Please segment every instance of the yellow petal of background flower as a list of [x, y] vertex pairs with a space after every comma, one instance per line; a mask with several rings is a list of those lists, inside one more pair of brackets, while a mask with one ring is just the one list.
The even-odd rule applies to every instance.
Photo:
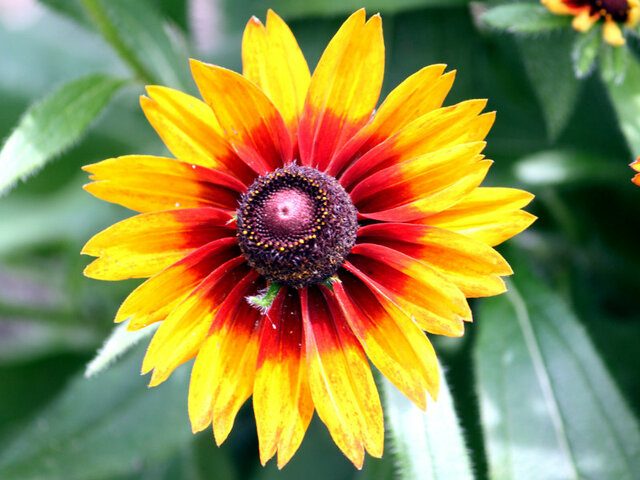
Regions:
[[625, 44], [625, 39], [622, 33], [620, 26], [615, 21], [611, 19], [607, 19], [604, 24], [602, 33], [604, 38], [606, 42], [613, 46], [621, 46]]

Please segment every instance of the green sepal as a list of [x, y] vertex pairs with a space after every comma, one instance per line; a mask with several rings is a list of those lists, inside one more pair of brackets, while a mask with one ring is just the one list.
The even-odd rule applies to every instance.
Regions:
[[322, 285], [323, 285], [329, 289], [333, 292], [333, 283], [336, 282], [341, 282], [339, 278], [336, 276], [332, 276], [322, 281]]
[[482, 21], [489, 27], [513, 33], [526, 34], [532, 34], [562, 28], [568, 27], [570, 23], [570, 17], [553, 14], [544, 5], [529, 3], [518, 3], [498, 6], [487, 11], [481, 16]]
[[594, 68], [598, 54], [602, 45], [602, 40], [601, 25], [596, 25], [586, 33], [578, 36], [573, 46], [572, 53], [572, 57], [574, 69], [577, 78], [584, 78], [588, 76]]
[[282, 286], [276, 283], [271, 283], [266, 289], [262, 290], [259, 294], [254, 296], [250, 296], [246, 298], [249, 304], [256, 308], [260, 310], [262, 314], [266, 314], [269, 310], [275, 299], [278, 293]]
[[602, 77], [605, 82], [611, 83], [618, 85], [622, 83], [625, 77], [626, 71], [629, 64], [629, 52], [626, 46], [615, 47], [607, 44], [603, 46], [600, 61], [600, 69]]

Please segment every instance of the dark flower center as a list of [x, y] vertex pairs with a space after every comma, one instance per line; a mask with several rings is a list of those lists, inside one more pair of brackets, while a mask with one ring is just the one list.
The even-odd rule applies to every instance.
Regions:
[[626, 22], [628, 18], [628, 14], [630, 8], [627, 0], [565, 0], [565, 4], [566, 4], [572, 7], [579, 7], [590, 6], [590, 11], [591, 15], [598, 13], [605, 15], [610, 15], [613, 20], [617, 22]]
[[322, 282], [331, 277], [339, 268], [355, 243], [357, 228], [357, 212], [350, 197], [335, 179], [315, 169], [292, 164], [257, 178], [242, 197], [237, 213], [237, 234], [240, 247], [250, 266], [270, 282], [298, 288]]

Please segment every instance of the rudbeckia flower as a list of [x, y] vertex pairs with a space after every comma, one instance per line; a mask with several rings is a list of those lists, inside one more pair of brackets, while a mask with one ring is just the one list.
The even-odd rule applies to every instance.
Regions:
[[472, 315], [466, 298], [496, 295], [506, 290], [502, 277], [513, 272], [493, 247], [528, 227], [535, 217], [521, 210], [533, 195], [516, 189], [479, 187], [492, 162], [483, 157], [484, 139], [494, 121], [494, 113], [482, 113], [486, 100], [471, 100], [447, 107], [441, 106], [454, 81], [454, 72], [444, 73], [445, 65], [427, 66], [404, 81], [376, 108], [383, 78], [384, 48], [380, 15], [367, 19], [363, 9], [348, 18], [328, 45], [312, 76], [290, 29], [270, 10], [265, 27], [254, 17], [248, 22], [242, 43], [243, 74], [192, 60], [192, 74], [205, 102], [172, 89], [151, 85], [140, 101], [145, 114], [176, 159], [137, 155], [115, 158], [84, 167], [94, 181], [84, 187], [95, 196], [140, 212], [91, 238], [82, 252], [96, 257], [84, 274], [102, 280], [150, 277], [129, 295], [116, 314], [116, 322], [128, 320], [131, 331], [162, 321], [149, 345], [141, 372], [152, 372], [151, 387], [165, 381], [175, 368], [194, 357], [187, 407], [194, 433], [211, 425], [218, 445], [227, 438], [239, 409], [252, 394], [262, 464], [277, 452], [279, 468], [288, 462], [299, 446], [315, 409], [339, 448], [358, 467], [362, 466], [365, 448], [372, 456], [382, 456], [384, 435], [382, 408], [368, 359], [420, 408], [426, 408], [426, 394], [437, 397], [439, 377], [436, 355], [425, 332], [460, 337]]
[[[632, 169], [636, 171], [636, 172], [640, 172], [640, 157], [630, 165]], [[634, 176], [632, 180], [635, 184], [640, 185], [640, 173], [639, 173]]]
[[610, 45], [619, 46], [626, 44], [620, 25], [633, 29], [640, 21], [640, 2], [636, 0], [541, 0], [551, 12], [562, 15], [574, 15], [572, 24], [575, 29], [581, 32], [587, 32], [599, 19], [604, 19], [603, 37]]

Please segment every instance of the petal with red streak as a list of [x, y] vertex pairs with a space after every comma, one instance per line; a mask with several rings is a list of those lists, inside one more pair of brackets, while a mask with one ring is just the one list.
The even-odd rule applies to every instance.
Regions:
[[414, 316], [420, 328], [431, 333], [453, 336], [461, 336], [464, 331], [463, 321], [470, 321], [472, 316], [465, 296], [455, 284], [434, 269], [398, 251], [377, 244], [357, 244], [352, 249], [344, 265], [346, 269], [357, 276], [374, 290], [386, 297], [403, 310], [407, 315]]
[[361, 217], [384, 221], [403, 222], [415, 220], [428, 215], [442, 211], [454, 205], [480, 185], [493, 161], [485, 160], [478, 153], [484, 146], [483, 141], [470, 144], [465, 144], [429, 154], [380, 171], [357, 185], [351, 193], [351, 197]]
[[131, 317], [128, 328], [132, 330], [136, 330], [163, 319], [213, 271], [221, 265], [230, 260], [241, 255], [235, 236], [214, 241], [196, 250], [184, 258], [147, 280], [134, 290], [125, 300], [120, 307], [116, 315], [115, 322], [121, 322]]
[[516, 189], [487, 187], [482, 187], [476, 189], [458, 203], [439, 213], [416, 220], [417, 223], [435, 226], [451, 230], [466, 235], [491, 246], [497, 245], [526, 229], [530, 225], [535, 221], [536, 217], [519, 209], [530, 203], [534, 196], [528, 192]]
[[288, 462], [300, 445], [313, 414], [314, 408], [309, 388], [305, 354], [302, 321], [299, 296], [296, 290], [282, 287], [262, 324], [260, 332], [260, 343], [253, 397], [253, 404], [259, 440], [260, 460], [263, 465], [278, 451], [278, 468], [281, 468]]
[[333, 290], [338, 301], [351, 328], [357, 337], [370, 360], [394, 385], [421, 409], [426, 409], [426, 390], [435, 400], [438, 394], [439, 376], [436, 355], [430, 342], [414, 321], [391, 302], [373, 293], [365, 283], [349, 272], [343, 270], [340, 274], [340, 281], [333, 282]]
[[215, 441], [219, 445], [224, 441], [230, 432], [239, 409], [252, 393], [259, 347], [258, 331], [265, 318], [258, 309], [254, 308], [246, 301], [246, 297], [255, 294], [256, 290], [264, 286], [264, 281], [252, 270], [231, 291], [215, 314], [208, 336], [197, 357], [192, 370], [188, 403], [189, 414], [194, 433], [203, 429], [212, 422]]
[[365, 449], [372, 455], [378, 457], [382, 455], [384, 436], [382, 412], [378, 394], [368, 362], [360, 344], [350, 328], [332, 293], [324, 287], [313, 286], [300, 290], [306, 350], [311, 394], [319, 416], [328, 428], [335, 443], [357, 468], [361, 468], [364, 458]]
[[233, 146], [239, 157], [257, 173], [261, 175], [290, 163], [292, 159], [292, 144], [290, 136], [282, 117], [272, 102], [256, 85], [239, 74], [221, 67], [191, 60], [192, 74], [204, 100], [212, 109], [225, 135], [226, 140]]
[[243, 75], [257, 85], [269, 98], [281, 114], [290, 132], [292, 140], [297, 138], [298, 124], [302, 111], [310, 80], [310, 72], [306, 61], [291, 31], [284, 21], [272, 11], [268, 9], [266, 27], [255, 17], [250, 20], [245, 29], [242, 44]]
[[140, 96], [140, 102], [141, 106], [148, 120], [173, 154], [179, 159], [185, 162], [223, 171], [235, 177], [247, 185], [251, 183], [256, 174], [247, 165], [242, 162], [224, 137], [224, 133], [209, 106], [200, 100], [184, 93], [166, 87], [156, 86], [146, 86], [148, 97]]
[[155, 386], [166, 380], [176, 367], [194, 357], [197, 353], [205, 339], [212, 323], [213, 316], [233, 287], [250, 273], [250, 268], [242, 257], [236, 257], [217, 268], [174, 309], [162, 323], [156, 332], [147, 350], [142, 367], [142, 374], [146, 373], [153, 369], [153, 373], [149, 386]]
[[91, 238], [80, 253], [97, 257], [84, 271], [85, 275], [92, 278], [107, 280], [118, 280], [130, 278], [144, 278], [152, 276], [184, 257], [192, 251], [214, 240], [235, 235], [235, 225], [232, 217], [228, 212], [214, 208], [197, 208], [147, 213], [135, 216], [115, 224]]
[[217, 207], [235, 212], [241, 194], [246, 188], [240, 181], [222, 172], [196, 165], [192, 165], [173, 159], [160, 157], [131, 155], [110, 159], [83, 167], [83, 169], [91, 174], [90, 179], [94, 181], [84, 186], [85, 190], [103, 200], [121, 205], [139, 212], [150, 212], [179, 208]]
[[432, 111], [420, 117], [356, 160], [344, 173], [340, 180], [341, 185], [346, 188], [383, 169], [429, 153], [459, 145], [483, 140], [489, 131], [495, 119], [495, 113], [493, 112], [478, 116], [486, 104], [486, 100], [470, 100], [456, 105]]
[[384, 72], [384, 47], [380, 15], [375, 15], [365, 23], [366, 15], [363, 8], [350, 16], [333, 38], [324, 52], [312, 76], [299, 127], [299, 146], [301, 163], [306, 166], [311, 166], [323, 171], [337, 152], [364, 125], [369, 121], [378, 99]]
[[453, 83], [455, 76], [455, 70], [442, 76], [445, 66], [440, 64], [426, 67], [409, 77], [391, 92], [377, 110], [371, 122], [364, 126], [353, 138], [348, 141], [331, 162], [328, 173], [337, 177], [349, 166], [352, 160], [356, 159], [406, 126], [414, 120], [441, 106]]
[[401, 252], [426, 264], [435, 269], [451, 281], [468, 297], [490, 296], [505, 292], [506, 288], [500, 276], [512, 274], [512, 270], [500, 254], [485, 244], [463, 235], [444, 229], [423, 225], [392, 223], [382, 223], [362, 227], [358, 232], [358, 242], [381, 245]]

